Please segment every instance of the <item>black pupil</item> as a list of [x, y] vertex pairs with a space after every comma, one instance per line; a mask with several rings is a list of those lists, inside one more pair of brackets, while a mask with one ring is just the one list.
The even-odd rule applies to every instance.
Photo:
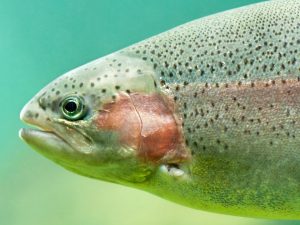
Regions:
[[71, 113], [75, 112], [77, 110], [77, 106], [76, 102], [72, 101], [71, 101], [64, 105], [65, 110]]

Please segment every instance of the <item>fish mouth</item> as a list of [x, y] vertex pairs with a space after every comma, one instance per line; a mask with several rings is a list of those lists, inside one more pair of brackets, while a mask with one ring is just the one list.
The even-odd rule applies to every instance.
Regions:
[[51, 119], [40, 108], [36, 103], [35, 98], [25, 105], [20, 114], [20, 120], [31, 127], [25, 128], [20, 129], [19, 134], [20, 138], [33, 148], [43, 155], [51, 155], [56, 154], [59, 156], [64, 155], [63, 157], [68, 155], [68, 158], [76, 152], [90, 153], [92, 150], [92, 141], [86, 134], [70, 124], [66, 121], [57, 118]]
[[73, 149], [62, 137], [52, 130], [50, 126], [43, 122], [45, 119], [36, 118], [34, 115], [42, 114], [41, 110], [37, 107], [35, 103], [35, 99], [33, 99], [25, 105], [22, 110], [20, 114], [20, 120], [26, 124], [33, 127], [29, 128], [24, 128], [20, 129], [19, 133], [19, 137], [35, 149], [42, 153], [48, 151], [57, 151], [68, 150]]
[[19, 130], [19, 135], [22, 140], [23, 140], [29, 145], [39, 152], [45, 155], [49, 155], [60, 153], [64, 153], [68, 152], [73, 151], [72, 147], [62, 138], [55, 133], [51, 131], [42, 130], [40, 129], [27, 128], [23, 128]]
[[19, 137], [26, 142], [26, 143], [39, 152], [45, 155], [49, 155], [60, 154], [65, 154], [68, 152], [73, 152], [73, 149], [69, 143], [63, 138], [51, 129], [52, 128], [42, 121], [44, 120], [39, 120], [33, 117], [33, 111], [30, 104], [27, 104], [23, 109], [20, 114], [20, 119], [26, 124], [33, 127], [28, 128], [24, 128], [20, 129], [19, 133]]

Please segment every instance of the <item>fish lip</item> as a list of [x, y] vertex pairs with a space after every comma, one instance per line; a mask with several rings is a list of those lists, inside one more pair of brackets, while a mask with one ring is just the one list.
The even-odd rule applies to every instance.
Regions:
[[19, 137], [27, 143], [28, 137], [31, 138], [40, 134], [41, 134], [46, 137], [47, 136], [52, 137], [56, 137], [54, 138], [58, 139], [71, 147], [69, 143], [63, 138], [56, 133], [52, 131], [48, 130], [43, 130], [42, 128], [38, 129], [32, 128], [21, 128], [19, 131]]
[[61, 136], [57, 133], [52, 130], [44, 124], [43, 124], [37, 120], [31, 118], [27, 116], [31, 111], [27, 109], [30, 102], [25, 105], [21, 111], [20, 115], [20, 119], [24, 124], [31, 126], [28, 128], [21, 128], [19, 131], [19, 136], [23, 141], [27, 142], [31, 141], [28, 139], [37, 137], [40, 134], [41, 137], [46, 137], [47, 135], [50, 137], [54, 137], [55, 135], [56, 140], [61, 139], [59, 140], [63, 142], [71, 147], [71, 145]]
[[[40, 153], [48, 157], [48, 155], [67, 154], [73, 152], [74, 152], [74, 148], [66, 141], [54, 132], [37, 129], [29, 128], [21, 128], [19, 131], [19, 137], [34, 149], [38, 151]], [[52, 158], [54, 157], [49, 157]]]
[[34, 133], [38, 134], [39, 133], [45, 134], [54, 135], [59, 138], [61, 139], [63, 138], [61, 138], [53, 132], [48, 130], [39, 129], [29, 128], [21, 128], [19, 131], [19, 136], [23, 141], [25, 137], [25, 135], [26, 135], [30, 133], [32, 134]]
[[20, 114], [20, 120], [27, 125], [31, 126], [27, 128], [21, 128], [19, 131], [19, 137], [24, 141], [27, 143], [31, 142], [33, 139], [42, 137], [45, 138], [48, 136], [50, 138], [58, 140], [63, 144], [68, 146], [69, 148], [73, 149], [73, 148], [64, 138], [54, 131], [50, 129], [45, 124], [43, 127], [43, 124], [38, 122], [37, 120], [33, 120], [26, 117], [26, 113], [28, 112], [25, 105]]

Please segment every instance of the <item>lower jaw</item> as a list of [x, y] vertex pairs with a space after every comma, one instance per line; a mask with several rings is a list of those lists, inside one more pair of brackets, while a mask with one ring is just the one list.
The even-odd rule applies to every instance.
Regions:
[[41, 153], [51, 154], [65, 153], [71, 151], [73, 151], [72, 147], [68, 144], [61, 138], [54, 133], [52, 132], [37, 130], [28, 128], [24, 128], [19, 131], [19, 135], [22, 140], [23, 140], [29, 145]]

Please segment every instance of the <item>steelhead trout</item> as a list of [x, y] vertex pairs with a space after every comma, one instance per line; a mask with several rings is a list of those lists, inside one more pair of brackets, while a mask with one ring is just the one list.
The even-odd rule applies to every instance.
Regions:
[[241, 216], [288, 219], [300, 219], [300, 0], [275, 0], [227, 11], [193, 21], [101, 58], [66, 73], [42, 89], [22, 110], [20, 119], [38, 129], [21, 129], [20, 137], [40, 153], [69, 170], [85, 176], [137, 188], [190, 207], [215, 212]]

